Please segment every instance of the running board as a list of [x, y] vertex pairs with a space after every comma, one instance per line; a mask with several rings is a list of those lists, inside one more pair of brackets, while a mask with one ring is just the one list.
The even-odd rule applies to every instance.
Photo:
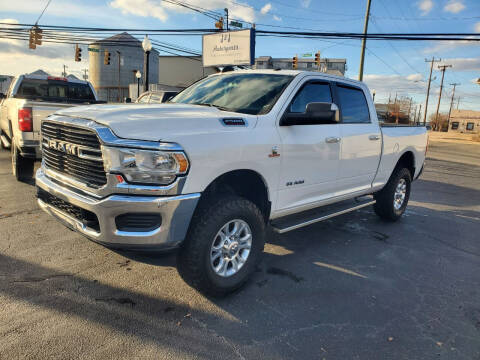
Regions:
[[317, 208], [273, 220], [271, 224], [274, 231], [281, 234], [306, 226], [322, 221], [350, 212], [375, 204], [376, 200], [374, 200], [372, 196], [362, 196], [362, 197], [351, 199]]
[[9, 148], [10, 147], [10, 143], [6, 137], [5, 135], [1, 135], [0, 138], [0, 140], [5, 148]]

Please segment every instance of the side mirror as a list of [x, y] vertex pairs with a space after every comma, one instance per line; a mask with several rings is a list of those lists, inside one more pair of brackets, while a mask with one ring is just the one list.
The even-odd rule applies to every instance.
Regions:
[[307, 104], [306, 109], [304, 113], [285, 113], [284, 117], [280, 120], [280, 126], [305, 125], [332, 124], [338, 123], [340, 119], [339, 109], [337, 105], [332, 103], [315, 102]]
[[132, 102], [130, 97], [126, 97], [124, 102], [127, 103], [131, 103]]
[[0, 93], [0, 100], [5, 99], [6, 98], [6, 94], [2, 93]]

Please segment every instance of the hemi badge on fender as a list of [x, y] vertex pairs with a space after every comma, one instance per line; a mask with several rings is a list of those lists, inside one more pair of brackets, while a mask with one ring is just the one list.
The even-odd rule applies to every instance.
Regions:
[[246, 123], [244, 119], [240, 118], [225, 118], [221, 119], [222, 124], [226, 126], [246, 126]]

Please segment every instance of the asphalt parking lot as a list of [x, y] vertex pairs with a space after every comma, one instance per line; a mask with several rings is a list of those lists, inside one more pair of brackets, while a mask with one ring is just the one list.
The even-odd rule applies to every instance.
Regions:
[[0, 359], [57, 359], [323, 359], [480, 359], [480, 146], [432, 142], [426, 170], [419, 181], [414, 183], [411, 201], [405, 217], [395, 224], [381, 222], [369, 208], [283, 235], [270, 234], [263, 261], [248, 286], [232, 296], [221, 300], [205, 298], [187, 286], [175, 271], [175, 255], [153, 255], [111, 251], [68, 230], [37, 208], [32, 184], [17, 183], [10, 173], [9, 152], [0, 152]]

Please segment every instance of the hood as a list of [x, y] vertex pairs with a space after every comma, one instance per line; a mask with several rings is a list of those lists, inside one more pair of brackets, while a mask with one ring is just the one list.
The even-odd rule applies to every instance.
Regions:
[[[168, 103], [170, 104], [152, 104], [96, 105], [74, 107], [58, 111], [58, 115], [88, 119], [107, 126], [118, 136], [122, 138], [155, 141], [175, 141], [179, 136], [194, 135], [215, 132], [238, 131], [239, 129], [252, 128], [256, 125], [257, 116], [224, 111], [212, 107], [197, 105]], [[226, 118], [244, 119], [247, 126], [225, 126], [221, 121]]]

